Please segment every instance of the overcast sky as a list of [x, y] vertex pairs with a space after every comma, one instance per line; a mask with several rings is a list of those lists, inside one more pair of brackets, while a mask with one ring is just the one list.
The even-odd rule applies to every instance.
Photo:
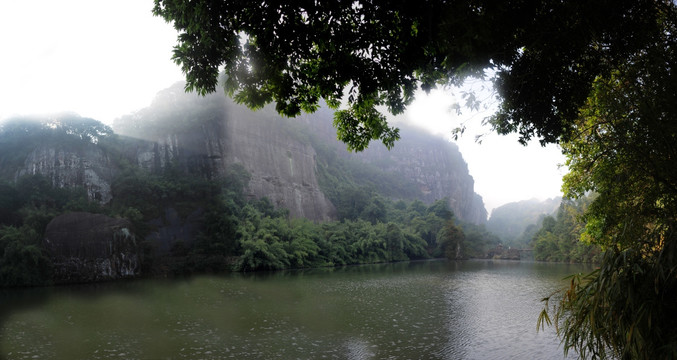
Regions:
[[[183, 78], [179, 69], [170, 59], [177, 35], [172, 27], [150, 13], [154, 3], [150, 0], [122, 0], [112, 1], [90, 0], [1, 0], [0, 8], [0, 119], [23, 114], [41, 114], [70, 111], [108, 123], [118, 117], [149, 105], [156, 93]], [[490, 114], [491, 109], [473, 113], [465, 109], [460, 117], [449, 108], [458, 101], [458, 91], [438, 90], [428, 95], [419, 94], [404, 117], [441, 136], [449, 137], [450, 131], [464, 121], [470, 130], [457, 142], [475, 180], [475, 191], [482, 196], [488, 211], [505, 203], [533, 198], [544, 199], [560, 195], [562, 171], [557, 166], [565, 161], [556, 147], [541, 148], [537, 141], [527, 147], [519, 145], [515, 136], [505, 137], [489, 134], [480, 145], [474, 142], [474, 135], [490, 131], [479, 127], [482, 118]], [[485, 104], [491, 104], [490, 99], [485, 99]]]

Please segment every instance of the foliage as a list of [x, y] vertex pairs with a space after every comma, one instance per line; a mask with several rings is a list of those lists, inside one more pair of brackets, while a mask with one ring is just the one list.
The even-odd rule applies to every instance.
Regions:
[[598, 263], [601, 259], [600, 247], [581, 240], [585, 225], [582, 218], [593, 197], [586, 197], [578, 200], [563, 200], [555, 217], [547, 216], [543, 219], [541, 227], [532, 238], [531, 246], [534, 250], [534, 259], [541, 261], [551, 261], [577, 263]]
[[570, 287], [560, 294], [561, 300], [552, 308], [553, 318], [549, 315], [549, 301], [559, 299], [554, 294], [545, 299], [545, 308], [539, 319], [540, 326], [554, 322], [565, 346], [565, 351], [574, 350], [583, 358], [653, 359], [669, 359], [677, 357], [677, 332], [673, 322], [677, 314], [677, 305], [674, 300], [677, 296], [677, 265], [676, 240], [674, 236], [664, 240], [665, 247], [642, 251], [632, 248], [622, 250], [615, 248], [606, 252], [600, 268], [589, 274], [571, 276]]
[[448, 219], [438, 236], [438, 241], [445, 256], [449, 259], [458, 259], [462, 258], [462, 253], [461, 248], [465, 239], [465, 236], [462, 230], [451, 221]]
[[[220, 192], [219, 184], [206, 179], [174, 171], [170, 166], [164, 173], [150, 173], [135, 166], [127, 165], [113, 181], [111, 188], [113, 199], [110, 205], [111, 212], [116, 215], [131, 215], [138, 220], [135, 224], [140, 225], [145, 221], [158, 218], [165, 207], [176, 207], [181, 212], [189, 211], [201, 205], [205, 205], [214, 196]], [[133, 213], [138, 213], [142, 215], [140, 218]]]
[[481, 258], [485, 257], [489, 250], [495, 248], [501, 242], [498, 236], [488, 230], [484, 225], [480, 225], [465, 223], [461, 223], [460, 227], [464, 235], [464, 240], [462, 248], [465, 257], [476, 258]]
[[2, 226], [0, 229], [0, 248], [2, 252], [0, 259], [0, 286], [4, 287], [17, 286], [30, 286], [43, 285], [49, 283], [51, 274], [51, 261], [47, 256], [41, 245], [42, 238], [36, 230], [28, 226], [23, 226], [18, 228], [13, 226]]
[[528, 247], [530, 241], [518, 245], [516, 241], [525, 230], [531, 225], [538, 223], [544, 215], [552, 215], [560, 204], [562, 198], [554, 198], [541, 201], [534, 199], [509, 203], [496, 208], [492, 212], [490, 217], [486, 225], [489, 230], [499, 235], [504, 245], [521, 248]]
[[[244, 204], [241, 208], [220, 205], [217, 210], [206, 217], [206, 230], [215, 227], [220, 230], [205, 233], [192, 253], [202, 256], [217, 253], [226, 258], [231, 258], [235, 270], [248, 271], [374, 263], [428, 258], [432, 256], [444, 256], [445, 244], [443, 226], [455, 229], [454, 237], [461, 240], [460, 248], [483, 248], [485, 244], [478, 238], [470, 239], [481, 244], [470, 244], [463, 236], [463, 230], [455, 224], [452, 213], [448, 208], [448, 200], [444, 199], [427, 206], [419, 201], [408, 204], [403, 201], [396, 202], [376, 196], [367, 198], [365, 210], [372, 206], [380, 208], [376, 218], [371, 211], [362, 211], [360, 216], [336, 222], [317, 224], [301, 219], [290, 220], [285, 212], [276, 211], [266, 199]], [[227, 196], [222, 196], [221, 201], [229, 202]], [[222, 264], [221, 269], [225, 268], [227, 264]], [[199, 265], [192, 270], [199, 270]]]
[[21, 207], [22, 203], [14, 186], [1, 180], [0, 181], [0, 225], [15, 225], [21, 222], [21, 219], [17, 211]]
[[42, 236], [48, 224], [55, 216], [68, 211], [90, 211], [95, 212], [102, 209], [96, 204], [88, 201], [86, 193], [82, 189], [54, 188], [49, 179], [41, 175], [31, 175], [19, 178], [16, 184], [0, 184], [0, 215], [0, 286], [30, 286], [46, 284], [50, 282], [52, 264], [43, 247]]
[[494, 82], [503, 101], [499, 112], [491, 122], [499, 132], [518, 131], [525, 141], [536, 135], [549, 142], [565, 137], [596, 76], [604, 74], [655, 38], [660, 32], [656, 19], [661, 8], [672, 6], [671, 2], [643, 0], [638, 1], [553, 2], [544, 0], [522, 1], [432, 1], [422, 4], [406, 1], [306, 2], [288, 3], [266, 1], [252, 2], [225, 2], [214, 0], [155, 0], [154, 14], [172, 23], [179, 33], [173, 57], [186, 75], [186, 89], [205, 94], [216, 90], [220, 68], [226, 72], [225, 91], [254, 110], [274, 101], [278, 112], [288, 116], [315, 111], [321, 98], [336, 110], [347, 93], [347, 107], [334, 113], [338, 137], [352, 149], [363, 150], [372, 139], [379, 139], [389, 148], [398, 137], [397, 129], [390, 127], [377, 107], [385, 106], [391, 114], [400, 114], [413, 99], [414, 91], [420, 86], [425, 92], [439, 85], [459, 84], [467, 76], [481, 76], [488, 67], [495, 73]]
[[677, 61], [677, 13], [671, 1], [659, 14], [660, 34], [640, 51], [635, 52], [612, 71], [596, 78], [590, 95], [577, 120], [574, 133], [562, 144], [570, 171], [565, 177], [564, 189], [567, 196], [580, 196], [589, 191], [599, 194], [590, 205], [584, 217], [586, 224], [582, 238], [600, 245], [606, 250], [599, 270], [584, 277], [575, 277], [553, 310], [546, 308], [540, 319], [547, 322], [552, 314], [565, 348], [593, 358], [674, 358], [677, 347], [677, 330], [671, 320], [675, 317], [676, 279], [675, 249], [677, 245], [675, 219], [677, 212], [677, 173], [675, 169], [677, 129], [677, 76], [674, 65]]

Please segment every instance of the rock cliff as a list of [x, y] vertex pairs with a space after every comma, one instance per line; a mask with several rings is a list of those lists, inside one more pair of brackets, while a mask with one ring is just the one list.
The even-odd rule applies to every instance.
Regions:
[[112, 129], [93, 119], [83, 118], [73, 114], [62, 114], [44, 119], [21, 118], [4, 123], [0, 128], [0, 179], [16, 182], [22, 176], [40, 174], [50, 179], [53, 186], [60, 188], [84, 188], [89, 198], [104, 204], [112, 199], [111, 184], [119, 169], [116, 163], [110, 159], [109, 152], [98, 142], [112, 135]]
[[321, 190], [316, 175], [316, 153], [311, 144], [302, 142], [284, 131], [279, 131], [279, 126], [270, 126], [274, 119], [256, 118], [248, 118], [249, 111], [245, 112], [240, 109], [234, 109], [228, 112], [229, 121], [225, 122], [225, 163], [241, 163], [251, 175], [249, 186], [250, 194], [258, 198], [266, 196], [277, 206], [287, 208], [292, 216], [303, 217], [318, 221], [326, 221], [336, 218], [336, 209]]
[[16, 170], [14, 177], [15, 182], [20, 176], [38, 174], [43, 175], [51, 179], [52, 185], [61, 188], [84, 188], [87, 192], [89, 198], [105, 204], [112, 199], [111, 184], [118, 169], [112, 164], [108, 155], [104, 150], [91, 143], [84, 146], [73, 147], [56, 144], [43, 144], [39, 145], [26, 156], [23, 166]]
[[[183, 171], [210, 178], [217, 178], [223, 175], [230, 164], [241, 164], [251, 175], [246, 192], [250, 198], [268, 197], [274, 205], [288, 209], [292, 217], [301, 217], [317, 221], [327, 221], [336, 218], [336, 209], [319, 188], [315, 172], [315, 151], [310, 144], [301, 142], [278, 123], [281, 119], [268, 116], [269, 112], [253, 112], [241, 106], [237, 106], [223, 96], [213, 95], [187, 104], [181, 104], [181, 98], [173, 101], [165, 99], [161, 101], [181, 110], [174, 112], [165, 112], [155, 109], [161, 105], [156, 105], [131, 117], [121, 119], [115, 126], [117, 131], [126, 136], [143, 138], [143, 142], [138, 142], [135, 151], [138, 164], [149, 171], [160, 171], [169, 164], [180, 167]], [[198, 107], [203, 112], [186, 111], [186, 107]]]
[[401, 138], [390, 151], [380, 142], [373, 141], [365, 151], [358, 153], [347, 152], [344, 144], [337, 141], [335, 130], [332, 125], [332, 114], [326, 110], [320, 110], [317, 114], [303, 116], [301, 120], [308, 127], [339, 155], [380, 169], [390, 176], [404, 178], [414, 183], [419, 192], [417, 198], [429, 204], [439, 199], [448, 198], [450, 207], [454, 212], [455, 216], [464, 221], [476, 224], [484, 224], [487, 220], [487, 213], [481, 196], [474, 192], [474, 180], [469, 173], [468, 167], [456, 145], [444, 139], [406, 125], [400, 125]]
[[479, 224], [486, 223], [487, 215], [481, 196], [474, 192], [474, 180], [469, 174], [467, 165], [463, 159], [456, 145], [441, 138], [436, 137], [408, 128], [401, 128], [401, 139], [392, 150], [388, 150], [380, 143], [373, 143], [366, 151], [353, 155], [364, 162], [379, 167], [394, 174], [414, 180], [421, 193], [421, 200], [427, 203], [431, 203], [439, 199], [448, 198], [450, 207], [456, 216], [464, 221]]
[[55, 218], [47, 225], [44, 239], [45, 247], [49, 252], [55, 265], [54, 281], [58, 283], [86, 282], [117, 279], [138, 276], [140, 272], [140, 250], [135, 237], [130, 231], [131, 225], [128, 220], [112, 218], [104, 215], [78, 212], [64, 214]]
[[172, 162], [187, 171], [209, 177], [221, 176], [229, 164], [241, 163], [252, 176], [247, 190], [251, 197], [268, 197], [276, 206], [287, 208], [293, 217], [303, 217], [317, 221], [336, 219], [336, 210], [317, 183], [317, 151], [312, 145], [330, 146], [339, 156], [356, 158], [363, 163], [380, 168], [387, 176], [402, 177], [416, 184], [422, 199], [427, 204], [446, 197], [456, 216], [462, 220], [478, 224], [486, 222], [487, 214], [480, 196], [474, 192], [474, 182], [456, 145], [439, 138], [411, 129], [402, 129], [402, 138], [390, 152], [379, 143], [373, 143], [364, 153], [354, 154], [347, 152], [344, 145], [336, 140], [335, 130], [331, 125], [333, 114], [325, 109], [296, 119], [281, 119], [270, 106], [254, 112], [227, 99], [220, 93], [201, 98], [191, 94], [185, 94], [179, 85], [163, 91], [151, 106], [132, 116], [120, 119], [114, 126], [116, 132], [128, 136], [141, 137], [149, 142], [138, 149], [136, 155], [139, 165], [154, 172]]
[[[209, 179], [221, 179], [232, 164], [240, 164], [252, 175], [245, 191], [250, 198], [268, 197], [274, 205], [288, 209], [291, 216], [320, 221], [336, 219], [338, 212], [319, 183], [318, 166], [331, 166], [326, 157], [340, 157], [379, 169], [379, 177], [403, 179], [394, 187], [384, 192], [385, 196], [410, 200], [417, 198], [427, 203], [448, 197], [450, 207], [459, 219], [474, 223], [485, 223], [486, 214], [481, 197], [474, 192], [474, 182], [457, 147], [442, 139], [402, 127], [402, 138], [390, 152], [375, 142], [363, 153], [353, 154], [346, 151], [345, 145], [337, 141], [330, 111], [324, 110], [295, 119], [281, 119], [271, 106], [255, 112], [235, 104], [220, 93], [202, 97], [193, 94], [185, 94], [180, 83], [159, 94], [151, 106], [117, 120], [113, 127], [116, 133], [125, 138], [122, 146], [119, 139], [111, 135], [117, 150], [112, 151], [98, 142], [98, 136], [112, 133], [111, 129], [91, 120], [77, 118], [69, 124], [60, 123], [63, 137], [53, 141], [34, 141], [33, 146], [23, 146], [25, 152], [7, 160], [0, 155], [0, 163], [5, 179], [10, 168], [12, 181], [26, 174], [40, 174], [48, 176], [56, 187], [81, 187], [86, 189], [89, 197], [106, 204], [113, 198], [112, 184], [120, 169], [120, 159], [133, 163], [150, 172], [158, 173], [171, 169]], [[362, 179], [357, 175], [352, 181], [358, 185]], [[322, 161], [317, 153], [322, 146]], [[5, 130], [8, 140], [12, 136]]]

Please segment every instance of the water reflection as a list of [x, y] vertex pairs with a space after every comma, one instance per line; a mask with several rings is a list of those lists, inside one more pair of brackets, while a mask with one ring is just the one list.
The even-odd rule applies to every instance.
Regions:
[[271, 358], [332, 359], [471, 359], [562, 358], [558, 341], [550, 331], [536, 334], [536, 319], [541, 306], [538, 300], [561, 285], [562, 277], [583, 269], [566, 265], [510, 262], [474, 261], [456, 262], [430, 261], [288, 272], [204, 276], [174, 281], [148, 280], [46, 289], [1, 291], [3, 303], [0, 348], [0, 356], [9, 359], [39, 358], [44, 359], [183, 359]]

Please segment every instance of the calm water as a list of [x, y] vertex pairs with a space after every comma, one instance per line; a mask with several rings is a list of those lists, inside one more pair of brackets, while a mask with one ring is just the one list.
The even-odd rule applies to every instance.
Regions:
[[0, 358], [13, 359], [406, 359], [562, 359], [562, 351], [552, 329], [536, 333], [536, 320], [541, 308], [540, 299], [563, 285], [562, 278], [572, 273], [589, 270], [573, 265], [499, 261], [428, 261], [319, 270], [248, 275], [204, 276], [183, 280], [145, 280], [70, 287], [0, 291]]

